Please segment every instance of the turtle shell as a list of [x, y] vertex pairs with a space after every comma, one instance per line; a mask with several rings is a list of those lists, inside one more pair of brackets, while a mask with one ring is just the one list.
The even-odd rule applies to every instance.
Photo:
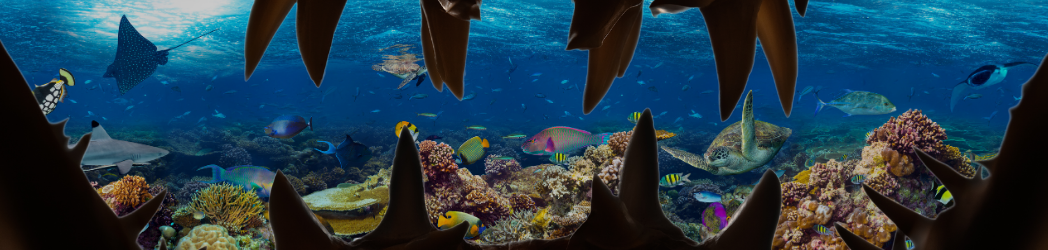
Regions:
[[[763, 121], [755, 120], [754, 126], [755, 138], [757, 142], [757, 150], [777, 149], [782, 146], [785, 141], [792, 134], [792, 129], [777, 126]], [[721, 146], [733, 148], [738, 152], [741, 152], [742, 143], [741, 142], [741, 129], [742, 123], [739, 121], [723, 129], [710, 145], [710, 149], [716, 148]]]

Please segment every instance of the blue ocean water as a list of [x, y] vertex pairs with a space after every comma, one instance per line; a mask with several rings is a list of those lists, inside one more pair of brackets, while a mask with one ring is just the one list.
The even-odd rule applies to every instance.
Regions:
[[[244, 80], [243, 43], [252, 1], [4, 1], [0, 16], [0, 37], [30, 84], [43, 84], [56, 77], [59, 67], [74, 73], [78, 84], [67, 88], [68, 95], [48, 117], [53, 122], [70, 118], [67, 133], [75, 137], [89, 131], [91, 120], [99, 121], [112, 134], [122, 131], [168, 136], [171, 131], [254, 129], [255, 136], [278, 115], [299, 115], [313, 120], [313, 132], [306, 138], [338, 142], [347, 133], [364, 145], [392, 148], [394, 125], [401, 120], [417, 124], [421, 138], [437, 134], [455, 149], [470, 136], [481, 136], [502, 147], [516, 150], [516, 157], [525, 167], [548, 163], [547, 156], [530, 156], [519, 151], [520, 142], [499, 137], [512, 133], [535, 134], [548, 127], [568, 126], [596, 133], [627, 131], [633, 126], [626, 117], [649, 107], [656, 116], [655, 128], [705, 140], [673, 142], [675, 146], [697, 154], [705, 152], [713, 135], [742, 118], [739, 108], [724, 122], [718, 118], [717, 75], [704, 21], [698, 10], [652, 17], [645, 6], [640, 42], [625, 77], [618, 78], [597, 109], [587, 115], [582, 113], [581, 90], [585, 87], [587, 51], [564, 51], [573, 8], [571, 1], [493, 1], [482, 4], [482, 20], [472, 22], [464, 92], [476, 98], [459, 101], [449, 91], [437, 92], [429, 80], [397, 90], [401, 79], [371, 68], [397, 50], [379, 50], [398, 44], [412, 45], [407, 53], [422, 54], [419, 44], [420, 14], [416, 3], [408, 1], [364, 1], [346, 6], [336, 32], [324, 81], [319, 88], [311, 82], [299, 57], [295, 33], [295, 10], [287, 17], [251, 79]], [[818, 95], [797, 96], [789, 118], [783, 112], [761, 47], [746, 89], [754, 91], [755, 118], [794, 130], [784, 148], [823, 136], [858, 137], [910, 109], [918, 109], [945, 128], [948, 135], [975, 134], [999, 138], [1008, 124], [1008, 109], [1018, 102], [1021, 86], [1037, 67], [1021, 65], [1010, 70], [1005, 80], [990, 88], [975, 91], [981, 98], [961, 101], [951, 113], [949, 105], [950, 90], [980, 66], [1016, 62], [1037, 62], [1048, 50], [1048, 7], [1036, 1], [811, 1], [805, 18], [794, 13], [800, 59], [797, 92], [809, 86], [819, 89]], [[169, 62], [129, 92], [120, 94], [113, 79], [101, 77], [116, 51], [119, 16], [126, 15], [142, 35], [164, 50], [211, 30], [220, 30], [172, 51]], [[842, 111], [830, 107], [814, 116], [817, 98], [828, 102], [849, 90], [869, 91], [886, 96], [898, 109], [891, 114], [845, 117]], [[963, 152], [994, 153], [999, 142], [975, 142], [970, 140], [946, 142]], [[678, 162], [660, 159], [664, 173], [692, 173], [692, 179], [717, 177]], [[190, 166], [212, 164], [203, 162], [182, 163], [168, 157], [166, 165], [179, 166], [157, 174], [209, 175]], [[256, 157], [254, 164], [282, 170], [281, 161]], [[755, 170], [736, 179], [740, 186], [760, 175]], [[485, 173], [483, 163], [466, 166], [474, 174]], [[298, 142], [293, 149], [299, 151], [321, 146]], [[297, 164], [314, 168], [338, 166], [309, 162]], [[417, 113], [440, 113], [437, 119], [424, 118]], [[466, 130], [466, 126], [485, 126], [486, 131]], [[200, 146], [219, 152], [221, 144]], [[778, 169], [774, 164], [760, 169]], [[420, 93], [429, 97], [412, 99]]]

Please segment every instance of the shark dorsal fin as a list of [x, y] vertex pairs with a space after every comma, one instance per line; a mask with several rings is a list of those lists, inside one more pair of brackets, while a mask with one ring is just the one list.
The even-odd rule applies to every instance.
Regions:
[[753, 114], [752, 101], [752, 90], [747, 93], [743, 106], [743, 109], [741, 125], [741, 138], [742, 146], [741, 150], [744, 157], [749, 158], [753, 156], [756, 148], [755, 135], [755, 122]]
[[98, 122], [93, 120], [92, 123], [92, 130], [91, 134], [92, 134], [91, 140], [94, 141], [106, 140], [110, 140], [112, 139], [104, 129]]

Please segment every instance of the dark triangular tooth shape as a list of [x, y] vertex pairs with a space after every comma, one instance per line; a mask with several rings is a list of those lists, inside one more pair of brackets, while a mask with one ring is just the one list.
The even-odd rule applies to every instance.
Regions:
[[653, 0], [649, 7], [653, 17], [657, 17], [660, 14], [667, 13], [674, 14], [682, 12], [692, 8], [696, 8], [708, 6], [716, 0]]
[[[16, 167], [6, 168], [0, 178], [0, 221], [0, 249], [70, 249], [83, 248], [85, 242], [90, 242], [92, 248], [105, 249], [139, 249], [136, 239], [129, 231], [140, 232], [144, 225], [137, 225], [132, 229], [127, 228], [90, 185], [79, 164], [90, 140], [90, 135], [83, 136], [73, 148], [69, 148], [67, 136], [56, 134], [64, 123], [50, 123], [40, 110], [28, 84], [0, 41], [0, 76], [3, 80], [0, 86], [0, 96], [4, 101], [5, 117], [19, 123], [19, 133], [11, 133], [4, 138], [7, 142], [17, 143], [18, 147], [5, 147], [0, 156], [21, 165], [38, 167]], [[77, 225], [77, 232], [63, 235], [56, 241], [56, 225]]]
[[[625, 205], [630, 215], [636, 222], [648, 227], [655, 227], [660, 230], [671, 231], [669, 227], [676, 228], [662, 213], [662, 209], [658, 199], [660, 173], [658, 167], [658, 145], [652, 115], [650, 109], [645, 109], [635, 127], [629, 144], [624, 155], [624, 162], [620, 174], [620, 193], [619, 198]], [[685, 236], [678, 228], [676, 232], [682, 234], [673, 236]]]
[[907, 250], [909, 249], [906, 246], [906, 237], [904, 233], [900, 230], [895, 231], [895, 238], [892, 244], [892, 249]]
[[161, 237], [158, 248], [160, 250], [167, 250], [167, 248], [166, 244], [167, 240], [162, 238]]
[[[591, 212], [586, 220], [575, 232], [571, 237], [565, 249], [589, 249], [632, 248], [644, 243], [641, 237], [644, 233], [630, 216], [621, 200], [612, 194], [611, 190], [601, 181], [594, 181], [592, 185]], [[601, 180], [595, 174], [596, 180]]]
[[321, 86], [324, 75], [334, 33], [336, 29], [347, 0], [300, 0], [296, 15], [296, 30], [300, 53], [304, 64], [310, 77], [314, 82], [317, 87]]
[[943, 163], [932, 157], [921, 150], [914, 147], [914, 150], [920, 159], [934, 175], [953, 195], [954, 199], [963, 199], [963, 197], [958, 197], [969, 193], [967, 189], [973, 185], [975, 185], [981, 181], [981, 179], [970, 179], [965, 177], [945, 163]]
[[794, 5], [798, 13], [801, 17], [804, 17], [806, 12], [806, 8], [808, 4], [808, 0], [794, 0]]
[[328, 234], [324, 229], [283, 173], [278, 169], [271, 190], [269, 211], [277, 249], [335, 249], [346, 246], [345, 242]]
[[414, 238], [437, 230], [430, 221], [426, 209], [425, 203], [422, 166], [419, 158], [419, 154], [409, 130], [405, 127], [401, 132], [396, 149], [391, 172], [389, 192], [390, 192], [390, 199], [386, 215], [377, 228], [359, 240], [380, 239], [387, 239], [392, 236], [400, 236], [406, 239]]
[[[895, 218], [891, 220], [897, 225], [898, 229], [907, 232], [917, 232], [925, 230], [931, 226], [932, 220], [914, 212], [912, 210], [877, 192], [864, 183], [863, 185], [863, 189], [866, 194], [873, 203], [878, 206], [883, 213], [890, 218]], [[918, 242], [920, 238], [915, 238], [913, 241]]]
[[119, 218], [120, 222], [124, 229], [125, 235], [129, 238], [136, 239], [140, 232], [147, 226], [151, 219], [157, 212], [162, 204], [168, 191], [164, 190], [156, 196], [131, 213]]
[[[848, 230], [838, 222], [835, 225], [835, 229], [838, 233], [842, 239], [848, 246], [850, 248], [854, 250], [881, 250], [881, 248], [876, 246], [862, 238], [856, 235]], [[905, 248], [898, 248], [899, 250], [905, 250]]]
[[633, 0], [607, 1], [590, 0], [575, 1], [576, 5], [569, 31], [569, 36], [566, 49], [590, 50], [587, 69], [587, 76], [583, 99], [583, 113], [588, 114], [597, 106], [609, 90], [615, 78], [623, 76], [633, 56], [639, 37], [639, 32], [641, 27], [642, 13], [640, 7], [643, 1]]
[[785, 0], [764, 0], [760, 6], [757, 19], [757, 36], [769, 64], [783, 111], [788, 118], [791, 114], [798, 71], [798, 56], [795, 30], [789, 3]]
[[253, 5], [250, 13], [248, 25], [246, 31], [244, 56], [245, 58], [245, 81], [247, 81], [253, 73], [264, 54], [276, 32], [296, 2], [296, 0], [256, 0]]
[[[424, 60], [431, 80], [439, 92], [443, 87], [436, 87], [442, 83], [446, 84], [456, 98], [461, 100], [463, 96], [464, 84], [464, 76], [469, 36], [470, 20], [461, 18], [479, 18], [479, 1], [427, 0], [420, 0], [423, 21], [421, 38], [423, 46]], [[448, 10], [454, 11], [455, 15], [449, 14]], [[445, 6], [452, 8], [446, 10]]]
[[753, 191], [739, 209], [734, 220], [717, 235], [702, 242], [699, 248], [708, 249], [770, 249], [780, 213], [781, 195], [780, 184], [773, 171], [769, 170], [763, 174], [759, 183], [754, 187]]

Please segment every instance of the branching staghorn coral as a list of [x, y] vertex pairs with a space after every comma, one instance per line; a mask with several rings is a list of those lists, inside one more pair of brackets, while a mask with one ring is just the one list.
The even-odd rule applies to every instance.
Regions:
[[254, 192], [247, 190], [240, 186], [227, 184], [215, 184], [199, 191], [193, 196], [192, 201], [189, 205], [189, 210], [196, 212], [203, 212], [212, 222], [222, 226], [231, 232], [237, 233], [241, 233], [246, 230], [246, 226], [254, 220], [259, 220], [264, 207], [257, 195]]

